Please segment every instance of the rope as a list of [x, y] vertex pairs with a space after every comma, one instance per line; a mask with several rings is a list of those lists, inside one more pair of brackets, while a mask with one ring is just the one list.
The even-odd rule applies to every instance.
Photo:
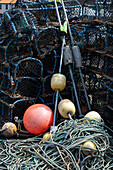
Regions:
[[[0, 166], [3, 169], [15, 170], [20, 169], [24, 169], [28, 170], [32, 169], [37, 170], [35, 169], [59, 170], [82, 170], [86, 169], [90, 170], [94, 169], [99, 170], [108, 170], [113, 168], [113, 142], [112, 137], [110, 137], [105, 128], [103, 120], [99, 122], [95, 120], [86, 119], [72, 120], [66, 120], [57, 126], [57, 130], [52, 133], [50, 140], [43, 143], [42, 139], [37, 136], [35, 137], [24, 140], [21, 139], [3, 140], [0, 141]], [[83, 145], [85, 141], [89, 141], [93, 142], [97, 149], [84, 148]], [[84, 154], [83, 149], [88, 149], [89, 151], [93, 151], [93, 154], [87, 155]]]

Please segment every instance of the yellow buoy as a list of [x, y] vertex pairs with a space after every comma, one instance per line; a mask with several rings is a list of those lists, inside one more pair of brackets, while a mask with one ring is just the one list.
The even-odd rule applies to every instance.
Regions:
[[72, 117], [75, 113], [76, 109], [73, 103], [68, 99], [65, 99], [63, 100], [58, 104], [58, 108], [59, 112], [60, 113], [62, 117], [67, 118], [69, 118], [68, 114], [69, 112]]
[[[96, 152], [94, 151], [93, 150], [96, 150], [96, 147], [94, 143], [90, 141], [85, 142], [82, 146], [83, 147], [84, 147], [82, 150], [84, 154], [84, 155], [89, 156], [87, 155], [92, 155]], [[88, 150], [88, 148], [89, 148], [89, 149]], [[91, 150], [91, 149], [92, 149], [92, 150]]]
[[2, 130], [4, 130], [2, 134], [6, 137], [13, 137], [16, 133], [17, 132], [17, 128], [15, 124], [11, 122], [9, 122], [5, 123], [2, 127]]
[[42, 141], [44, 142], [48, 141], [51, 137], [51, 134], [49, 133], [47, 133], [43, 135], [43, 137]]
[[65, 88], [66, 84], [66, 78], [63, 74], [57, 73], [58, 74], [54, 74], [51, 79], [51, 87], [54, 91], [55, 90], [59, 89], [61, 91]]
[[98, 112], [94, 111], [91, 111], [87, 113], [84, 117], [85, 118], [93, 119], [99, 121], [101, 121], [101, 117]]

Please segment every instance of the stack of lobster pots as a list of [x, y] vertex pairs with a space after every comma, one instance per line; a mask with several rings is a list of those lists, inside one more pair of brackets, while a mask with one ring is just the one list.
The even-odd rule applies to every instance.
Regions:
[[53, 95], [54, 91], [50, 88], [50, 80], [53, 73], [57, 70], [57, 66], [59, 59], [58, 50], [60, 42], [59, 30], [55, 27], [39, 27], [36, 19], [34, 15], [26, 10], [22, 9], [16, 9], [10, 10], [4, 13], [1, 20], [0, 31], [0, 101], [1, 117], [10, 121], [14, 121], [15, 115], [22, 119], [24, 113], [27, 108], [31, 105], [35, 103], [45, 103], [51, 106], [54, 102], [53, 99]]

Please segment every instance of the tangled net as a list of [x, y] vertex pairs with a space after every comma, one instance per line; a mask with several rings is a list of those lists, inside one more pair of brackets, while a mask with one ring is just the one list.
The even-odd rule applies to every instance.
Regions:
[[[63, 170], [67, 169], [70, 170], [80, 170], [78, 169], [84, 170], [89, 169], [87, 170], [97, 169], [99, 170], [106, 169], [108, 170], [113, 168], [113, 159], [112, 140], [108, 133], [104, 129], [104, 121], [99, 122], [94, 120], [78, 119], [80, 120], [69, 120], [71, 121], [66, 120], [58, 125], [55, 132], [51, 134], [51, 139], [45, 142], [40, 138], [37, 137], [29, 138], [26, 140], [1, 140], [1, 155], [0, 166], [3, 170], [7, 168], [12, 170], [21, 169], [39, 169], [44, 170], [42, 169], [52, 170], [56, 169]], [[91, 141], [95, 144], [96, 148], [94, 151], [94, 154], [88, 156], [84, 154], [83, 149], [83, 143], [87, 141]]]

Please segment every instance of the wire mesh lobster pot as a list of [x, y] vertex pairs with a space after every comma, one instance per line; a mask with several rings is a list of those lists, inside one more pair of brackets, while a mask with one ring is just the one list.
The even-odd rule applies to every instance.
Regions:
[[46, 27], [48, 28], [41, 29], [38, 34], [37, 37], [37, 39], [35, 41], [35, 48], [39, 55], [39, 57], [44, 58], [44, 57], [46, 54], [50, 54], [50, 52], [58, 48], [60, 42], [60, 38], [59, 31], [57, 28], [53, 27]]
[[[113, 27], [110, 28], [110, 26], [108, 24], [105, 28], [104, 24], [103, 26], [98, 27], [98, 30], [96, 27], [95, 31], [88, 35], [88, 46], [91, 47], [95, 48], [95, 50], [100, 50], [102, 54], [103, 53], [104, 53], [108, 55], [113, 55], [113, 47], [112, 49], [113, 43], [112, 44], [113, 38]], [[107, 28], [108, 27], [109, 27], [109, 29], [106, 33]]]
[[85, 68], [92, 69], [98, 72], [98, 71], [103, 72], [107, 71], [106, 70], [107, 62], [107, 56], [100, 53], [94, 49], [87, 48], [89, 49], [87, 50], [85, 50], [82, 56], [83, 56], [83, 67]]
[[99, 12], [98, 3], [99, 2], [95, 0], [89, 1], [91, 0], [84, 0], [83, 4], [82, 5], [82, 19], [92, 20], [98, 17], [99, 13], [98, 15]]
[[0, 77], [1, 75], [1, 79], [0, 80], [1, 80], [0, 85], [0, 89], [3, 90], [7, 90], [11, 88], [11, 81], [8, 74], [7, 73], [5, 74], [1, 73]]
[[31, 46], [26, 44], [24, 44], [20, 46], [19, 44], [19, 47], [16, 43], [16, 41], [13, 41], [15, 40], [11, 38], [13, 37], [8, 37], [8, 38], [4, 40], [0, 47], [0, 53], [1, 53], [0, 57], [0, 61], [3, 62], [12, 62], [10, 61], [14, 58], [21, 58], [25, 55], [30, 55], [32, 52]]
[[12, 61], [9, 66], [8, 72], [10, 75], [11, 76], [14, 78], [25, 77], [32, 77], [36, 79], [38, 79], [42, 77], [43, 73], [43, 65], [41, 61], [39, 59], [33, 58], [29, 56], [28, 56], [23, 59], [16, 60], [12, 60]]
[[42, 26], [47, 24], [45, 23], [54, 22], [58, 22], [56, 11], [53, 1], [52, 3], [45, 1], [47, 2], [40, 2], [32, 4], [31, 3], [27, 4], [28, 6], [27, 10], [31, 11], [35, 16], [37, 19], [39, 25]]
[[20, 98], [27, 97], [34, 98], [38, 97], [39, 93], [40, 95], [41, 89], [41, 84], [40, 80], [36, 80], [35, 78], [29, 77], [23, 77], [15, 79], [14, 80], [11, 76], [10, 78], [6, 73], [5, 75], [3, 75], [1, 83], [0, 90], [1, 90], [5, 93], [3, 94], [7, 94], [9, 96], [22, 97]]
[[29, 77], [20, 77], [22, 78], [18, 78], [14, 83], [14, 85], [12, 89], [11, 90], [11, 94], [13, 94], [15, 96], [27, 97], [34, 98], [38, 97], [39, 93], [40, 95], [41, 89], [41, 85], [40, 81], [33, 79], [35, 78]]
[[98, 74], [98, 73], [102, 75], [100, 76], [106, 76], [106, 79], [108, 75], [112, 82], [112, 76], [113, 66], [113, 62], [112, 55], [105, 54], [98, 51], [98, 50], [88, 48], [90, 49], [86, 50], [86, 54], [84, 51], [83, 58], [83, 67], [89, 69], [90, 69], [89, 72], [93, 71], [94, 72]]
[[[26, 2], [24, 3], [28, 6], [27, 10], [32, 12], [36, 17], [38, 21], [38, 23], [40, 26], [44, 25], [48, 24], [46, 25], [51, 25], [56, 23], [58, 26], [58, 18], [57, 16], [55, 7], [54, 2], [42, 1], [38, 2]], [[67, 11], [67, 14], [69, 18], [70, 19], [74, 17], [74, 18], [79, 16], [80, 15], [80, 11], [81, 7], [79, 2], [77, 0], [73, 1], [74, 0], [67, 0], [69, 1], [64, 1], [65, 7]], [[58, 2], [57, 3], [62, 21], [64, 20], [64, 15], [62, 9], [61, 4], [62, 3]]]
[[45, 77], [50, 74], [53, 74], [54, 72], [58, 72], [59, 64], [60, 56], [58, 55], [57, 54], [55, 50], [52, 52], [51, 51], [51, 55], [46, 55], [43, 59], [39, 59], [42, 61], [43, 65], [43, 77]]
[[6, 95], [1, 92], [0, 93], [0, 108], [1, 116], [2, 116], [4, 120], [10, 121], [14, 121], [14, 117], [17, 116], [20, 118], [18, 119], [22, 119], [24, 114], [24, 113], [28, 107], [34, 104], [34, 101], [31, 99], [22, 99], [10, 97]]
[[[35, 26], [35, 30], [36, 28], [37, 23], [36, 19], [33, 14], [28, 11], [27, 11], [20, 9], [13, 9], [11, 10], [10, 10], [4, 13], [2, 19], [2, 25], [4, 25], [6, 29], [3, 31], [6, 31], [8, 33], [12, 33], [15, 38], [15, 36], [20, 39], [17, 40], [24, 40], [24, 42], [29, 42], [29, 38], [30, 38], [33, 32]], [[27, 36], [26, 34], [27, 32]]]
[[103, 1], [105, 2], [103, 6], [104, 6], [103, 12], [102, 13], [104, 17], [104, 20], [108, 21], [112, 21], [113, 17], [113, 4], [112, 0], [105, 0], [107, 1]]
[[76, 18], [79, 18], [81, 14], [82, 7], [79, 1], [75, 0], [76, 1], [72, 0], [67, 0], [69, 1], [65, 0], [64, 3], [66, 9], [67, 15], [69, 20], [74, 20], [72, 19], [76, 20]]
[[88, 38], [87, 30], [87, 26], [81, 24], [77, 24], [73, 23], [72, 25], [71, 23], [71, 28], [73, 37], [75, 44], [79, 45], [80, 46], [86, 45], [87, 43], [87, 36]]

